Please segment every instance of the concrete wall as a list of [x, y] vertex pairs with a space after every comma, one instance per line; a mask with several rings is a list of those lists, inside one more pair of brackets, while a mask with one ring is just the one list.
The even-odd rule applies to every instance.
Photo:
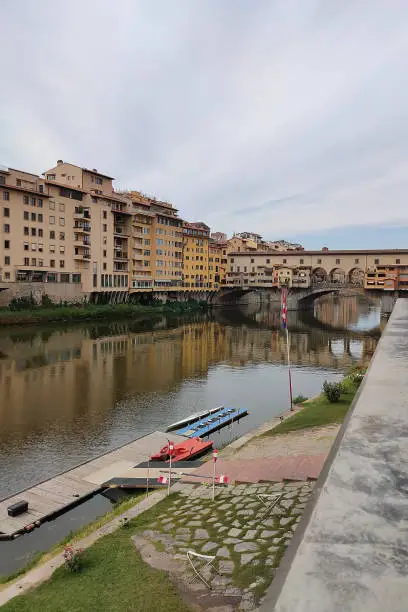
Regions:
[[399, 299], [379, 343], [368, 372], [332, 450], [317, 484], [315, 492], [260, 610], [282, 612], [404, 612], [408, 609], [408, 548], [407, 544], [408, 508], [408, 300]]
[[13, 298], [24, 297], [29, 297], [31, 293], [37, 302], [41, 302], [41, 296], [45, 294], [49, 296], [53, 301], [57, 303], [61, 301], [75, 302], [83, 300], [87, 295], [82, 292], [82, 285], [73, 283], [23, 283], [16, 282], [12, 283], [7, 283], [7, 289], [0, 290], [0, 307], [7, 306]]

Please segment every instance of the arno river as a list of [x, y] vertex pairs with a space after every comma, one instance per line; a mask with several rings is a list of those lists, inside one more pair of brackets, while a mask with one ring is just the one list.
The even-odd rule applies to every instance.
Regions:
[[[270, 419], [288, 408], [288, 392], [285, 337], [280, 329], [279, 310], [249, 305], [241, 308], [214, 310], [211, 314], [199, 315], [187, 320], [162, 318], [153, 324], [126, 322], [65, 327], [29, 327], [0, 331], [0, 498], [10, 494], [154, 430], [164, 430], [167, 424], [202, 408], [223, 405], [248, 408], [250, 416], [213, 436], [217, 445], [225, 443]], [[329, 297], [317, 303], [314, 313], [288, 313], [294, 393], [310, 396], [320, 391], [323, 381], [335, 379], [356, 362], [369, 362], [386, 321], [380, 317], [379, 305], [358, 297], [336, 298]], [[18, 543], [42, 532], [45, 543], [48, 535], [44, 527], [13, 542], [0, 543], [0, 574], [19, 565], [3, 561], [17, 550]], [[89, 510], [77, 508], [78, 521], [73, 520], [73, 528], [94, 514]], [[91, 500], [101, 512], [107, 509]]]

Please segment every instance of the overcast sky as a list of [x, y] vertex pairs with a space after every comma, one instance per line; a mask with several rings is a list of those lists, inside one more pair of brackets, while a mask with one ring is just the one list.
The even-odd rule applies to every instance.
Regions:
[[63, 0], [1, 0], [0, 163], [40, 174], [59, 158], [117, 176], [117, 187], [135, 188], [173, 202], [185, 219], [206, 221], [214, 231], [257, 231], [269, 239], [297, 239], [309, 247], [408, 247], [408, 0]]

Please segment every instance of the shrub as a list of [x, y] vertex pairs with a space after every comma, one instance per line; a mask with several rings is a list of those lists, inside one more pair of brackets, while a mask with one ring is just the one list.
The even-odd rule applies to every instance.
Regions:
[[120, 526], [122, 528], [128, 528], [130, 527], [130, 523], [128, 517], [124, 517], [119, 520]]
[[343, 387], [342, 387], [341, 383], [330, 383], [326, 380], [323, 385], [323, 390], [329, 402], [332, 403], [338, 402], [340, 398], [343, 391]]
[[64, 554], [63, 552], [64, 560], [64, 565], [67, 570], [71, 572], [79, 572], [83, 567], [84, 549], [77, 549], [70, 545], [66, 545], [64, 548]]
[[300, 394], [293, 398], [293, 404], [300, 404], [306, 401], [308, 398]]
[[13, 298], [10, 302], [9, 307], [8, 305], [9, 310], [16, 311], [30, 309], [34, 308], [36, 306], [36, 302], [32, 294], [28, 295], [30, 296], [25, 296]]
[[46, 308], [53, 307], [54, 305], [54, 304], [50, 297], [46, 294], [42, 294], [41, 299], [41, 306]]

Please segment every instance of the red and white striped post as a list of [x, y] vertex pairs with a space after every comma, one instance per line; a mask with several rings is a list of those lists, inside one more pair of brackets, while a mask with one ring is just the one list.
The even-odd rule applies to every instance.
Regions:
[[213, 502], [215, 498], [215, 489], [216, 471], [216, 463], [218, 456], [218, 451], [219, 450], [215, 449], [213, 451]]
[[169, 456], [169, 467], [168, 486], [168, 496], [170, 492], [171, 478], [172, 458], [172, 456], [174, 449], [174, 442], [169, 440], [168, 442]]

